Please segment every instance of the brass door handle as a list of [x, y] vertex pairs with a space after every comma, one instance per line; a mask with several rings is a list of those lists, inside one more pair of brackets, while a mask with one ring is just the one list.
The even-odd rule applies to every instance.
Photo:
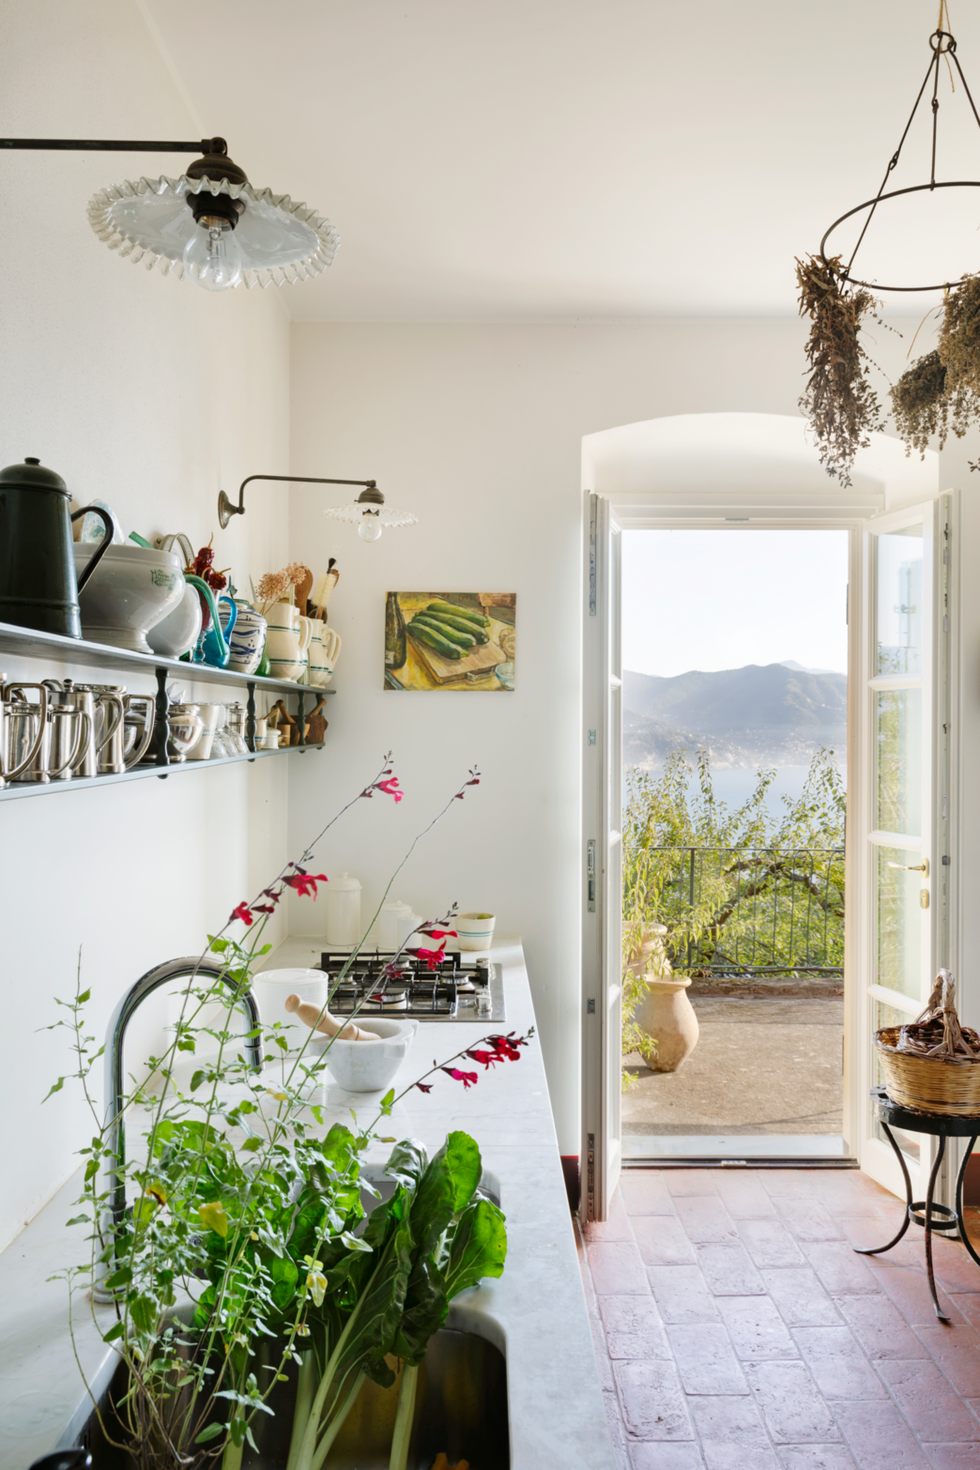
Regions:
[[906, 865], [894, 862], [888, 862], [888, 868], [914, 872], [920, 872], [927, 876], [929, 872], [929, 863], [928, 859], [924, 859], [921, 863], [914, 865]]

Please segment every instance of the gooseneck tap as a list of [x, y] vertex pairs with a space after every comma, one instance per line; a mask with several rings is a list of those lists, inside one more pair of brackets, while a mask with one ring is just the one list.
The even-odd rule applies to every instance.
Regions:
[[[204, 981], [220, 981], [230, 990], [243, 1013], [245, 1049], [252, 1067], [257, 1073], [262, 1071], [261, 1020], [255, 996], [229, 976], [225, 966], [190, 956], [161, 963], [143, 975], [119, 1001], [109, 1022], [105, 1052], [105, 1096], [108, 1142], [105, 1187], [109, 1200], [104, 1225], [111, 1232], [123, 1222], [126, 1213], [124, 1112], [123, 1045], [128, 1024], [141, 1003], [162, 985], [174, 980], [200, 977]], [[97, 1302], [115, 1301], [115, 1293], [104, 1288], [100, 1283], [113, 1270], [110, 1264], [102, 1264], [92, 1292]]]

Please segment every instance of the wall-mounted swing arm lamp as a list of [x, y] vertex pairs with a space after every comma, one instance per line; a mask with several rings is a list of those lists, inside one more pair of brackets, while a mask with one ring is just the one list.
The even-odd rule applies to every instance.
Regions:
[[384, 497], [373, 480], [365, 481], [311, 477], [257, 474], [248, 477], [241, 483], [237, 507], [222, 489], [218, 499], [218, 517], [221, 528], [226, 529], [233, 515], [243, 515], [245, 511], [243, 493], [246, 485], [255, 480], [280, 482], [325, 484], [363, 487], [362, 492], [354, 502], [343, 506], [327, 508], [324, 513], [329, 518], [355, 524], [360, 538], [368, 542], [378, 540], [384, 527], [398, 527], [417, 523], [417, 516], [413, 513], [396, 511], [386, 507]]
[[129, 261], [181, 278], [188, 276], [205, 290], [289, 284], [317, 276], [333, 261], [340, 240], [330, 223], [307, 206], [266, 189], [254, 189], [243, 170], [229, 158], [224, 138], [189, 141], [153, 141], [2, 138], [0, 149], [200, 153], [178, 179], [164, 176], [112, 185], [94, 195], [88, 205], [89, 222], [98, 238]]

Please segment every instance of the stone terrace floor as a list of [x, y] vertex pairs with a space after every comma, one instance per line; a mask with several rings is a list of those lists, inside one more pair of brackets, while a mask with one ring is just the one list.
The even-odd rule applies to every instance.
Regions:
[[[578, 1248], [611, 1432], [621, 1470], [980, 1470], [980, 1272], [960, 1244], [934, 1237], [937, 1283], [952, 1326], [936, 1320], [925, 1275], [921, 1229], [913, 1225], [900, 1245], [883, 1257], [860, 1257], [851, 1248], [882, 1243], [897, 1231], [905, 1206], [857, 1170], [632, 1169], [624, 1171], [610, 1222], [586, 1227]], [[980, 1212], [972, 1209], [968, 1229], [980, 1248]]]

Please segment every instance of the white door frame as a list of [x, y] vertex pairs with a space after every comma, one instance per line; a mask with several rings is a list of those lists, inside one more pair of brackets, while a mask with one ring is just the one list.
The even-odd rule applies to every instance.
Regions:
[[[836, 497], [821, 515], [810, 498], [805, 505], [791, 503], [744, 506], [715, 494], [702, 505], [690, 503], [678, 514], [677, 497], [636, 492], [606, 495], [622, 529], [766, 529], [838, 529], [850, 532], [849, 562], [848, 773], [846, 856], [849, 918], [845, 938], [845, 1031], [843, 1129], [853, 1153], [865, 1131], [860, 1124], [867, 1104], [870, 1068], [863, 1014], [866, 1005], [867, 931], [857, 916], [866, 915], [869, 898], [863, 836], [860, 861], [855, 847], [862, 824], [854, 803], [869, 791], [867, 706], [866, 653], [870, 591], [864, 530], [883, 521], [883, 497], [863, 492], [847, 504], [847, 496]], [[601, 957], [595, 920], [583, 903], [583, 1063], [582, 1214], [586, 1217], [590, 1166], [595, 1184], [608, 1160], [617, 1175], [621, 1161], [621, 1142], [595, 1131], [597, 1092], [606, 1069], [606, 1046], [601, 1049], [587, 1008], [589, 999], [599, 1001], [604, 987], [620, 990], [621, 978], [596, 973]], [[594, 724], [597, 691], [595, 664], [590, 667], [588, 613], [586, 609], [583, 796], [584, 848], [596, 820], [600, 751], [587, 743]], [[955, 966], [957, 862], [951, 850], [957, 838], [951, 829], [944, 841], [953, 863], [954, 882], [946, 887], [942, 946]], [[954, 679], [946, 677], [951, 706], [946, 719], [948, 730], [947, 815], [950, 825], [955, 811], [955, 726], [957, 693]], [[953, 599], [947, 599], [946, 645], [935, 649], [934, 668], [951, 675], [957, 666], [953, 654], [956, 637]], [[593, 1189], [594, 1218], [605, 1218], [601, 1190]], [[955, 538], [948, 568], [953, 573], [959, 538]], [[584, 533], [588, 577], [589, 520]], [[933, 888], [938, 913], [939, 884]], [[941, 632], [943, 619], [934, 619]], [[587, 518], [590, 496], [585, 497]]]

